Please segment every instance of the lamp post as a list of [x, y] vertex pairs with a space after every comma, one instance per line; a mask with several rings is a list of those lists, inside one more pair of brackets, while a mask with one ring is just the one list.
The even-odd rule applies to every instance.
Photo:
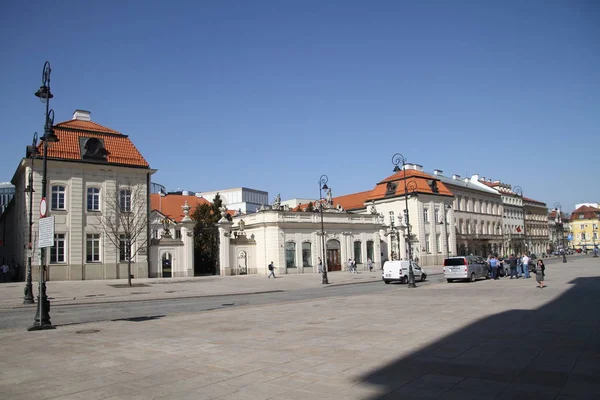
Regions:
[[34, 304], [31, 269], [32, 269], [32, 251], [33, 253], [32, 240], [33, 216], [32, 217], [33, 199], [34, 188], [33, 185], [33, 176], [34, 160], [39, 154], [37, 147], [38, 136], [37, 138], [37, 132], [33, 135], [32, 145], [26, 147], [26, 156], [31, 158], [31, 165], [28, 177], [28, 183], [25, 192], [29, 194], [29, 222], [28, 245], [28, 259], [26, 275], [26, 283], [24, 293], [24, 299], [23, 304]]
[[597, 224], [593, 229], [592, 235], [593, 241], [593, 247], [594, 245], [593, 252], [593, 257], [597, 258], [598, 256], [598, 250], [596, 246], [596, 242], [595, 242], [598, 230]]
[[[48, 147], [59, 141], [53, 130], [54, 116], [54, 111], [49, 108], [49, 101], [53, 96], [50, 89], [50, 78], [51, 70], [49, 62], [45, 62], [42, 75], [42, 85], [35, 94], [42, 102], [46, 104], [46, 110], [44, 130], [44, 134], [41, 138], [44, 147], [43, 160], [42, 195], [42, 200], [45, 204], [47, 193], [47, 159]], [[51, 325], [49, 312], [50, 304], [46, 294], [45, 270], [46, 254], [46, 247], [40, 247], [41, 255], [40, 259], [39, 284], [39, 290], [36, 314], [34, 324], [28, 328], [29, 331], [36, 330], [52, 329], [56, 328]], [[46, 211], [41, 208], [40, 213], [41, 218], [46, 217]]]
[[524, 202], [523, 189], [519, 186], [515, 186], [511, 189], [521, 198], [522, 201], [523, 215], [524, 229], [523, 227], [524, 238], [525, 254], [529, 253], [528, 249], [527, 236], [527, 231], [526, 214]]
[[[555, 224], [557, 231], [557, 237], [558, 235], [558, 228], [560, 224], [561, 230], [561, 236], [564, 236], [563, 231], [562, 233], [563, 228], [562, 223], [561, 208], [561, 204], [557, 202], [554, 205], [556, 213], [555, 218]], [[567, 263], [566, 255], [566, 251], [564, 247], [564, 237], [562, 237], [560, 241], [562, 248], [563, 255], [563, 259], [562, 261], [563, 263]]]
[[319, 187], [320, 211], [321, 233], [322, 243], [323, 261], [322, 284], [329, 284], [327, 274], [328, 264], [326, 260], [325, 235], [323, 217], [323, 210], [324, 206], [323, 203], [322, 190], [327, 190], [330, 188], [327, 186], [328, 178], [326, 175], [321, 175], [318, 182]]
[[414, 273], [412, 265], [412, 257], [411, 234], [409, 214], [408, 205], [408, 191], [410, 187], [412, 191], [416, 190], [416, 182], [412, 181], [407, 186], [406, 173], [406, 168], [405, 170], [406, 161], [405, 157], [399, 153], [395, 153], [392, 158], [392, 162], [395, 166], [393, 172], [399, 172], [400, 170], [399, 164], [401, 163], [404, 174], [404, 193], [405, 201], [406, 217], [407, 233], [408, 241], [409, 263], [409, 275], [408, 288], [416, 288]]

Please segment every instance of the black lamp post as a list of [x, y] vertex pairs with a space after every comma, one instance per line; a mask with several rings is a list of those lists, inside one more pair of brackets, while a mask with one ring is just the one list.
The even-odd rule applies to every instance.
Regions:
[[[45, 62], [43, 69], [42, 80], [42, 85], [35, 94], [42, 102], [46, 104], [46, 112], [44, 130], [44, 134], [41, 139], [44, 147], [43, 160], [42, 195], [42, 201], [46, 202], [47, 190], [47, 159], [48, 147], [59, 141], [53, 130], [54, 118], [54, 111], [49, 108], [49, 101], [53, 96], [50, 89], [50, 78], [51, 70], [49, 62]], [[45, 270], [46, 256], [46, 248], [41, 246], [40, 268], [39, 275], [39, 290], [36, 315], [34, 324], [27, 329], [30, 331], [35, 330], [54, 329], [51, 323], [49, 314], [50, 304], [46, 294]], [[40, 210], [41, 217], [46, 217], [45, 210]]]
[[25, 192], [29, 194], [29, 225], [28, 248], [28, 259], [26, 275], [26, 284], [24, 292], [24, 299], [23, 304], [34, 304], [33, 290], [32, 285], [32, 276], [31, 272], [32, 266], [32, 253], [33, 249], [32, 244], [32, 235], [33, 219], [32, 214], [34, 186], [33, 185], [33, 176], [34, 160], [39, 154], [37, 147], [38, 136], [37, 138], [37, 131], [33, 137], [32, 145], [26, 147], [26, 157], [31, 158], [31, 164], [28, 176], [28, 183]]
[[524, 227], [523, 229], [524, 235], [524, 239], [525, 253], [527, 254], [529, 253], [528, 249], [527, 236], [527, 230], [526, 225], [527, 227], [526, 217], [525, 204], [522, 187], [518, 186], [515, 186], [511, 189], [521, 198], [522, 202], [523, 214]]
[[598, 257], [598, 251], [596, 246], [596, 242], [595, 242], [598, 230], [597, 226], [593, 228], [592, 236], [593, 240], [593, 247], [594, 245], [593, 252], [593, 257]]
[[554, 205], [556, 213], [555, 220], [555, 224], [557, 231], [557, 237], [558, 235], [558, 228], [560, 224], [561, 230], [561, 238], [560, 242], [562, 247], [563, 257], [562, 263], [567, 263], [566, 255], [566, 251], [564, 247], [564, 237], [562, 221], [561, 208], [561, 204], [557, 202]]
[[408, 206], [408, 198], [409, 188], [413, 191], [416, 190], [416, 182], [412, 181], [407, 186], [406, 171], [405, 167], [406, 163], [406, 159], [401, 153], [395, 153], [392, 158], [392, 162], [395, 166], [393, 172], [399, 172], [400, 170], [399, 164], [401, 163], [404, 174], [404, 188], [405, 190], [404, 194], [405, 198], [406, 218], [407, 232], [408, 241], [409, 263], [409, 275], [408, 288], [416, 288], [414, 273], [412, 265], [412, 255], [411, 234], [409, 213]]
[[320, 210], [321, 230], [323, 261], [322, 284], [329, 284], [327, 274], [328, 264], [326, 260], [325, 235], [323, 217], [323, 210], [324, 206], [323, 203], [322, 190], [327, 190], [330, 188], [327, 186], [328, 178], [326, 175], [322, 175], [319, 179], [318, 183], [319, 187]]

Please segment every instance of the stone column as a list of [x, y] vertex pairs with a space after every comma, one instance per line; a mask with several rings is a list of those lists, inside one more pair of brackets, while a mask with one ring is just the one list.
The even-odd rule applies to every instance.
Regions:
[[220, 275], [231, 275], [230, 252], [230, 240], [231, 230], [233, 223], [228, 221], [223, 217], [217, 224], [219, 232], [219, 259]]
[[184, 271], [184, 276], [193, 277], [194, 275], [194, 234], [193, 236], [194, 228], [194, 223], [190, 218], [190, 221], [182, 221], [181, 226], [181, 239], [184, 243], [183, 252], [183, 258], [182, 262]]

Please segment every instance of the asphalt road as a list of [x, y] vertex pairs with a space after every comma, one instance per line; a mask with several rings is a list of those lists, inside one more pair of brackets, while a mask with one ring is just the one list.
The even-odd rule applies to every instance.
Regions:
[[[308, 289], [255, 294], [172, 299], [149, 300], [75, 305], [51, 305], [50, 315], [52, 324], [57, 327], [66, 325], [126, 319], [133, 321], [142, 321], [149, 318], [158, 318], [169, 315], [191, 313], [235, 307], [255, 306], [272, 303], [293, 302], [343, 296], [350, 296], [397, 290], [408, 290], [405, 285], [393, 283], [385, 285], [382, 281], [332, 286], [320, 286], [316, 288]], [[34, 323], [36, 307], [4, 310], [0, 310], [0, 330], [26, 328]], [[418, 286], [443, 282], [443, 275], [432, 275], [424, 282], [417, 282]]]
[[[241, 307], [254, 306], [272, 303], [292, 302], [342, 296], [349, 296], [397, 290], [408, 290], [404, 285], [393, 283], [387, 285], [380, 281], [373, 282], [334, 286], [321, 286], [310, 289], [286, 291], [257, 294], [171, 299], [150, 300], [74, 305], [51, 305], [50, 315], [52, 324], [57, 326], [124, 319], [135, 321], [142, 321], [148, 318], [158, 318], [169, 315], [191, 313], [222, 309], [232, 307]], [[35, 307], [0, 310], [0, 330], [13, 329], [25, 329], [33, 324], [35, 316]], [[442, 274], [430, 275], [425, 282], [418, 282], [417, 286], [446, 282]], [[543, 260], [547, 264], [560, 263], [563, 258], [551, 258]]]

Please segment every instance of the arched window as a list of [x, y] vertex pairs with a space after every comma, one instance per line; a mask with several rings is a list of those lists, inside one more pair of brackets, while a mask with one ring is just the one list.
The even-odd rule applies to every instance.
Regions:
[[371, 260], [372, 262], [374, 259], [374, 242], [372, 241], [367, 241], [367, 258]]
[[311, 257], [311, 243], [309, 242], [303, 242], [302, 245], [302, 259], [303, 267], [312, 267]]
[[294, 268], [296, 267], [295, 258], [296, 248], [296, 244], [293, 242], [287, 242], [285, 246], [285, 255], [286, 267], [289, 268]]
[[361, 243], [360, 241], [355, 241], [354, 244], [354, 258], [356, 263], [358, 264], [362, 263]]

